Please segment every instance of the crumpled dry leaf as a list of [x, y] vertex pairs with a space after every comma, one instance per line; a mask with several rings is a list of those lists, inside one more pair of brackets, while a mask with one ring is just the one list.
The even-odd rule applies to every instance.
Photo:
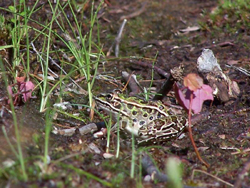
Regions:
[[195, 73], [191, 73], [189, 74], [185, 77], [184, 78], [184, 86], [188, 87], [191, 91], [195, 91], [200, 88], [202, 87], [203, 83], [203, 79], [196, 74]]

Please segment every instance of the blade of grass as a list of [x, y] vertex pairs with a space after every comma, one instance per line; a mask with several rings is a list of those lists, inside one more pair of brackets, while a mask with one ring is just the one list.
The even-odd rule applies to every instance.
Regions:
[[116, 158], [120, 157], [119, 156], [120, 146], [120, 121], [119, 123], [120, 119], [120, 113], [118, 113], [117, 121], [118, 119], [118, 121], [115, 126], [117, 125], [117, 143]]
[[107, 187], [112, 187], [112, 184], [106, 181], [101, 179], [94, 175], [90, 173], [80, 169], [81, 168], [77, 168], [72, 165], [67, 164], [63, 163], [60, 163], [61, 166], [67, 169], [71, 169], [78, 173], [79, 175], [83, 175], [87, 177], [88, 178], [95, 180], [99, 182], [103, 185]]
[[[110, 137], [111, 133], [112, 121], [110, 117], [107, 127], [107, 142], [106, 149], [106, 153], [109, 153], [109, 149], [110, 147], [109, 148], [110, 144]], [[110, 116], [111, 118], [111, 114], [110, 112]]]
[[50, 33], [48, 33], [46, 53], [45, 65], [44, 66], [42, 62], [41, 64], [42, 66], [43, 78], [44, 79], [43, 81], [42, 98], [41, 102], [40, 111], [44, 111], [46, 104], [48, 100], [49, 95], [45, 92], [47, 92], [48, 82], [48, 74], [49, 62], [50, 44], [51, 40], [52, 30], [53, 23], [56, 18], [55, 16], [58, 8], [59, 1], [57, 1], [55, 8], [54, 10], [53, 7], [50, 1], [48, 1], [51, 8], [52, 13], [53, 11], [51, 22], [50, 21], [50, 26], [48, 32]]
[[6, 140], [12, 151], [15, 155], [18, 159], [18, 153], [14, 147], [12, 143], [11, 143], [6, 131], [5, 126], [2, 126], [2, 130]]
[[[51, 34], [53, 22], [55, 16], [55, 12], [56, 12], [58, 7], [59, 1], [57, 1], [55, 8], [54, 10], [53, 7], [50, 1], [49, 2], [50, 6], [53, 13], [52, 20], [50, 24], [49, 35], [47, 43], [47, 50], [45, 66], [44, 75], [43, 87], [43, 91], [42, 95], [44, 100], [44, 105], [48, 106], [49, 105], [47, 100], [48, 95], [45, 97], [48, 85], [48, 79], [47, 81], [48, 72], [49, 56], [50, 48]], [[50, 111], [49, 109], [46, 113], [46, 117], [45, 134], [45, 145], [44, 156], [44, 160], [45, 170], [47, 167], [47, 158], [49, 150], [49, 137], [52, 124], [50, 116]]]
[[[21, 166], [22, 172], [22, 177], [24, 181], [26, 181], [28, 180], [28, 176], [27, 176], [25, 167], [23, 154], [21, 144], [21, 140], [18, 126], [17, 121], [17, 117], [15, 112], [15, 108], [14, 106], [12, 97], [10, 93], [8, 91], [8, 95], [11, 109], [12, 113], [13, 120], [15, 132], [15, 135], [17, 143], [18, 158]], [[2, 71], [3, 79], [5, 83], [7, 89], [8, 84], [7, 79], [7, 77], [5, 73], [5, 69], [1, 57], [0, 60], [0, 66]]]
[[132, 156], [131, 161], [130, 176], [132, 178], [134, 178], [135, 170], [135, 158], [136, 154], [135, 145], [135, 138], [134, 134], [131, 134], [132, 138]]

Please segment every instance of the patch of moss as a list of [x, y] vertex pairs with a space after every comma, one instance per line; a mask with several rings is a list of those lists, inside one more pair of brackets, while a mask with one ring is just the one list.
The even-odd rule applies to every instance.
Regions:
[[[207, 19], [205, 25], [204, 23], [200, 23], [201, 28], [205, 30], [209, 30], [209, 31], [213, 30], [223, 32], [221, 31], [231, 34], [236, 34], [243, 31], [248, 32], [250, 31], [249, 27], [250, 25], [249, 21], [250, 13], [250, 1], [237, 0], [233, 1], [229, 0], [219, 1], [219, 6], [213, 12], [206, 16], [204, 17]], [[203, 13], [206, 14], [208, 13]]]

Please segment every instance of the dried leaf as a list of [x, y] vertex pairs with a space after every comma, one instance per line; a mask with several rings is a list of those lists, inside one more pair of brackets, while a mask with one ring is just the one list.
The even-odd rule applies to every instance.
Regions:
[[199, 76], [197, 74], [191, 73], [189, 74], [185, 77], [184, 78], [184, 86], [185, 86], [189, 88], [189, 90], [194, 91], [195, 91], [200, 88], [202, 87], [203, 83], [203, 79]]
[[16, 81], [22, 83], [20, 82], [24, 82], [25, 78], [26, 77], [16, 77]]
[[24, 91], [22, 95], [23, 95], [24, 102], [26, 102], [30, 97], [31, 99], [32, 92], [35, 86], [31, 81], [27, 81], [29, 82], [24, 82], [24, 89], [20, 91]]
[[210, 86], [204, 84], [200, 89], [198, 89], [194, 92], [189, 89], [186, 90], [185, 93], [176, 85], [175, 86], [175, 91], [176, 97], [179, 103], [188, 111], [189, 107], [190, 108], [191, 95], [193, 92], [193, 99], [192, 103], [191, 110], [196, 114], [200, 112], [202, 108], [203, 102], [207, 100], [213, 100], [212, 89]]
[[239, 63], [239, 60], [230, 60], [226, 63], [230, 65], [235, 65]]
[[192, 103], [192, 107], [191, 107], [194, 113], [196, 114], [200, 112], [202, 108], [203, 102], [207, 100], [213, 100], [213, 96], [212, 92], [213, 92], [212, 88], [208, 85], [203, 84], [201, 88], [196, 90], [194, 93], [194, 95]]
[[12, 96], [13, 94], [12, 90], [12, 86], [8, 85], [7, 89], [10, 95]]
[[106, 159], [108, 159], [114, 157], [114, 155], [110, 153], [103, 153], [103, 157]]

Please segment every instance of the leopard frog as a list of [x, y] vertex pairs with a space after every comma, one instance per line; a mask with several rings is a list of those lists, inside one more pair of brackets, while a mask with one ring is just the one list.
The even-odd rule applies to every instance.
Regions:
[[112, 127], [115, 129], [119, 126], [120, 130], [124, 130], [128, 133], [134, 134], [138, 143], [142, 143], [148, 142], [155, 143], [164, 141], [174, 137], [177, 137], [188, 124], [187, 118], [183, 115], [176, 114], [174, 110], [170, 107], [166, 107], [161, 101], [145, 101], [136, 97], [132, 97], [126, 98], [119, 94], [115, 92], [109, 92], [111, 93], [101, 94], [97, 97], [94, 98], [99, 108], [102, 109], [108, 113], [111, 113], [113, 118], [116, 120], [116, 124]]

